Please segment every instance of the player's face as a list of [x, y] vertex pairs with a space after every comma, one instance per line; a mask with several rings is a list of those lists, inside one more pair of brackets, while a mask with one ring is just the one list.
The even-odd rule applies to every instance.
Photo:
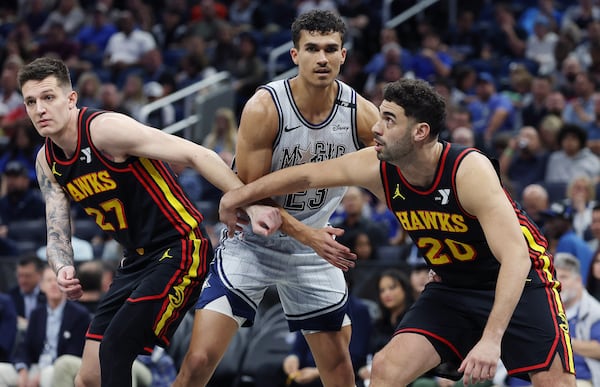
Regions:
[[346, 55], [346, 49], [342, 47], [342, 40], [340, 34], [336, 32], [327, 34], [312, 33], [308, 31], [301, 31], [298, 48], [292, 48], [290, 52], [293, 61], [298, 67], [299, 77], [316, 86], [329, 86], [339, 74], [341, 66], [344, 62]]
[[25, 82], [22, 88], [23, 97], [28, 115], [39, 134], [45, 137], [59, 133], [65, 128], [69, 120], [69, 110], [76, 108], [76, 92], [62, 88], [57, 84], [57, 80], [53, 75], [40, 81], [32, 80]]
[[390, 101], [384, 100], [380, 106], [380, 117], [378, 121], [372, 128], [376, 144], [375, 149], [380, 160], [389, 161], [393, 161], [400, 160], [410, 155], [414, 147], [412, 136], [412, 129], [414, 126], [414, 121], [407, 118], [402, 107]]

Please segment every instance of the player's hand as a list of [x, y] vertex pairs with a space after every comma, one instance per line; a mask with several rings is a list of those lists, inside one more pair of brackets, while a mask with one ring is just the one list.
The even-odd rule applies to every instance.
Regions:
[[253, 232], [258, 235], [266, 236], [270, 235], [278, 229], [281, 225], [282, 221], [279, 209], [276, 207], [264, 205], [253, 205], [246, 208], [246, 211], [251, 221]]
[[69, 300], [75, 300], [79, 299], [82, 295], [83, 291], [78, 278], [75, 277], [75, 269], [73, 265], [68, 265], [60, 268], [57, 274], [57, 280], [59, 288], [66, 295]]
[[228, 237], [233, 237], [235, 231], [241, 231], [242, 227], [240, 226], [248, 222], [242, 217], [246, 214], [239, 210], [239, 209], [228, 204], [231, 201], [227, 199], [232, 198], [229, 192], [224, 194], [220, 201], [219, 206], [219, 217], [220, 221], [226, 225], [228, 230]]
[[342, 235], [344, 231], [343, 229], [335, 228], [327, 226], [321, 229], [314, 229], [307, 244], [314, 249], [317, 254], [334, 266], [346, 271], [355, 266], [356, 254], [352, 253], [349, 248], [336, 241], [335, 238]]
[[481, 339], [467, 355], [459, 367], [458, 371], [464, 373], [463, 382], [465, 386], [471, 385], [480, 382], [493, 379], [495, 375], [500, 355], [500, 343], [496, 343], [490, 340]]

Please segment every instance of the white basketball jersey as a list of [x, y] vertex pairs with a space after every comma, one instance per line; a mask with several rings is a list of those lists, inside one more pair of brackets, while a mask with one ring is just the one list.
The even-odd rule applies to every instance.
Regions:
[[[317, 162], [338, 157], [344, 154], [358, 150], [361, 146], [357, 133], [356, 114], [356, 92], [349, 86], [340, 81], [336, 81], [338, 86], [338, 94], [329, 116], [323, 121], [319, 123], [308, 122], [302, 115], [295, 103], [291, 90], [289, 79], [271, 82], [261, 87], [270, 92], [279, 115], [279, 127], [277, 136], [274, 142], [271, 169], [273, 171], [310, 162]], [[326, 226], [331, 215], [339, 204], [346, 190], [345, 186], [340, 188], [314, 189], [274, 198], [280, 205], [299, 220], [312, 227], [319, 228]]]

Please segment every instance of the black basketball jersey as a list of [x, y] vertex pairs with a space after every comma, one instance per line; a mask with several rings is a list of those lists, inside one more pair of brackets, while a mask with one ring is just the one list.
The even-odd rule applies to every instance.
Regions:
[[[451, 286], [484, 289], [495, 288], [500, 265], [490, 250], [478, 219], [464, 211], [457, 199], [456, 188], [456, 171], [466, 155], [477, 150], [442, 141], [443, 148], [433, 183], [428, 187], [416, 187], [408, 183], [397, 166], [381, 161], [380, 170], [388, 207], [392, 210], [403, 228], [409, 235], [430, 267], [441, 276], [443, 282]], [[547, 251], [548, 243], [540, 231], [518, 205], [507, 193], [519, 220], [523, 234], [529, 246], [529, 254], [533, 264], [527, 283], [536, 284], [554, 282], [552, 260]]]
[[127, 249], [150, 248], [163, 244], [168, 241], [185, 238], [194, 239], [201, 237], [199, 225], [203, 217], [184, 193], [171, 169], [164, 162], [145, 158], [131, 157], [121, 164], [112, 161], [92, 144], [89, 128], [92, 120], [104, 111], [84, 107], [80, 110], [78, 118], [78, 143], [76, 151], [72, 157], [66, 158], [61, 149], [48, 138], [46, 140], [46, 159], [55, 178], [72, 200], [81, 205], [86, 213], [92, 217], [101, 228]]

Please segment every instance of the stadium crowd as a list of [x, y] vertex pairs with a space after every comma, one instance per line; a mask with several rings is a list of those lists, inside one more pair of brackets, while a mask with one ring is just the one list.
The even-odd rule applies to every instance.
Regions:
[[[339, 13], [348, 25], [347, 44], [351, 47], [340, 78], [379, 107], [383, 85], [405, 76], [429, 81], [446, 99], [446, 127], [442, 139], [475, 147], [499, 161], [498, 169], [505, 186], [543, 230], [550, 243], [551, 253], [570, 253], [578, 264], [564, 264], [567, 269], [577, 268], [584, 287], [594, 299], [600, 299], [600, 202], [600, 187], [600, 0], [460, 1], [455, 21], [449, 20], [451, 2], [441, 1], [394, 28], [384, 22], [384, 1], [350, 0], [198, 0], [113, 0], [3, 0], [0, 5], [0, 324], [3, 333], [0, 342], [0, 363], [12, 365], [17, 372], [43, 362], [55, 363], [64, 355], [77, 355], [77, 351], [51, 352], [52, 359], [31, 357], [28, 326], [35, 307], [46, 308], [45, 288], [53, 293], [51, 277], [43, 286], [46, 236], [44, 206], [35, 177], [34, 160], [42, 142], [27, 116], [16, 80], [19, 67], [39, 56], [58, 56], [68, 64], [81, 105], [122, 112], [159, 129], [184, 118], [184, 107], [176, 102], [145, 118], [141, 113], [142, 106], [221, 71], [230, 72], [236, 101], [219, 109], [202, 145], [215, 150], [228, 164], [233, 160], [240, 110], [258, 86], [268, 81], [267, 63], [270, 50], [291, 40], [289, 25], [298, 14], [317, 7]], [[349, 274], [353, 294], [367, 306], [372, 327], [356, 363], [357, 380], [368, 379], [368, 361], [427, 280], [422, 259], [387, 207], [356, 187], [350, 189], [330, 223], [347, 231], [341, 240], [358, 255], [357, 265]], [[250, 332], [242, 330], [215, 374], [215, 386], [227, 384], [265, 386], [277, 378], [260, 378], [283, 368], [288, 355], [299, 348], [283, 323], [276, 325], [268, 310], [277, 307], [277, 300], [263, 307], [256, 330], [283, 326], [279, 342], [250, 342]], [[119, 245], [105, 236], [81, 209], [75, 208], [72, 220], [76, 263], [98, 262], [80, 275], [87, 295], [80, 302], [91, 314], [123, 253]], [[143, 370], [152, 373], [156, 385], [169, 385], [186, 351], [191, 319], [181, 326], [171, 348], [150, 358], [139, 357], [139, 385], [150, 383]], [[215, 213], [221, 193], [191, 170], [173, 165], [185, 190], [205, 214], [205, 225], [215, 245], [220, 226]], [[415, 0], [392, 0], [389, 10], [392, 17], [415, 4]], [[600, 374], [600, 363], [580, 361], [589, 380]], [[397, 305], [389, 305], [381, 296], [391, 288], [402, 293]], [[448, 380], [424, 378], [413, 385], [451, 386]], [[600, 341], [600, 324], [590, 324], [590, 340]], [[289, 58], [277, 62], [278, 73], [294, 66]], [[244, 357], [235, 351], [265, 351], [265, 356]], [[276, 346], [275, 356], [266, 356], [268, 345]], [[498, 376], [494, 384], [516, 383]], [[312, 373], [314, 383], [318, 384], [318, 374]]]

